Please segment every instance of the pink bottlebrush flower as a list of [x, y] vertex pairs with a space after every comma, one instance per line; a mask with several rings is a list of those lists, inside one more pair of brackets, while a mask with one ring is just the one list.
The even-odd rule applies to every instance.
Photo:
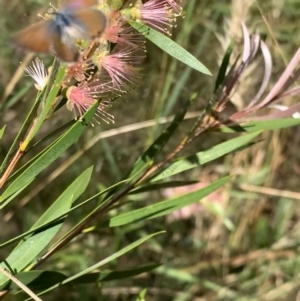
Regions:
[[103, 69], [107, 72], [111, 79], [114, 89], [118, 92], [124, 93], [128, 90], [130, 84], [135, 85], [137, 84], [140, 77], [139, 74], [141, 68], [136, 66], [144, 56], [138, 55], [136, 50], [131, 48], [127, 48], [117, 52], [113, 54], [109, 54], [103, 52], [98, 54], [93, 57], [93, 60], [100, 70]]
[[144, 36], [132, 28], [132, 27], [125, 24], [123, 19], [120, 14], [121, 13], [115, 13], [111, 19], [110, 24], [110, 25], [105, 32], [105, 38], [112, 43], [117, 44], [121, 47], [128, 47], [144, 49], [145, 45], [145, 40]]
[[[93, 105], [94, 105], [97, 100], [101, 94], [108, 92], [111, 88], [108, 83], [104, 84], [100, 84], [97, 80], [95, 80], [89, 83], [83, 82], [78, 86], [72, 86], [67, 89], [66, 95], [68, 100], [67, 103], [67, 108], [75, 113], [74, 114], [78, 113], [82, 117], [87, 110]], [[114, 122], [113, 116], [104, 110], [109, 106], [109, 102], [101, 102], [95, 114], [95, 116], [103, 120], [108, 123], [110, 122]]]
[[42, 91], [45, 86], [46, 86], [48, 79], [49, 76], [42, 61], [38, 58], [36, 58], [34, 62], [33, 61], [32, 66], [27, 66], [29, 67], [24, 68], [27, 74], [31, 77], [32, 77], [35, 82], [35, 88], [40, 91]]
[[174, 12], [173, 8], [169, 3], [174, 1], [167, 0], [151, 0], [143, 4], [144, 3], [137, 1], [136, 5], [132, 9], [132, 17], [138, 20], [141, 20], [142, 22], [159, 31], [171, 35], [169, 30], [175, 23], [177, 15]]
[[64, 82], [68, 82], [72, 79], [74, 79], [79, 82], [84, 81], [88, 75], [87, 71], [93, 67], [93, 65], [87, 60], [81, 60], [77, 62], [76, 63], [68, 65], [66, 69], [66, 73], [65, 75]]
[[183, 2], [180, 0], [166, 0], [168, 3], [178, 15], [182, 15], [183, 8], [177, 3], [179, 2]]

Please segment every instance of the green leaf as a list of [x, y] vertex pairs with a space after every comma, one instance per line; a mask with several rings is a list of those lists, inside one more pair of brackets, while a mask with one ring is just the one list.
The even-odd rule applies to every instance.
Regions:
[[57, 69], [58, 71], [59, 64], [57, 60], [55, 58], [52, 68], [51, 76], [49, 79], [48, 85], [44, 88], [44, 90], [38, 93], [35, 101], [30, 110], [30, 111], [22, 125], [21, 128], [18, 133], [10, 147], [1, 165], [0, 169], [0, 173], [3, 174], [11, 159], [12, 159], [16, 152], [20, 147], [24, 140], [24, 138], [28, 132], [30, 127], [34, 121], [36, 117], [37, 111], [40, 105], [43, 100], [47, 95], [49, 92], [51, 86], [51, 82], [54, 82], [56, 73]]
[[163, 50], [163, 51], [192, 68], [200, 72], [208, 75], [212, 75], [210, 71], [196, 58], [186, 50], [171, 39], [163, 34], [139, 22], [130, 21], [132, 22], [129, 22], [131, 26], [141, 33], [145, 35], [146, 38]]
[[24, 83], [22, 83], [22, 86], [21, 86], [17, 89], [14, 90], [14, 94], [10, 96], [6, 99], [5, 103], [3, 103], [0, 109], [0, 114], [6, 110], [7, 110], [13, 106], [19, 101], [22, 101], [29, 90], [32, 89], [32, 82], [33, 81], [29, 80]]
[[90, 122], [91, 119], [99, 104], [97, 101], [83, 116], [84, 121], [79, 120], [65, 133], [49, 148], [21, 174], [18, 178], [14, 180], [1, 196], [0, 203], [20, 189], [27, 185], [41, 172], [64, 153], [72, 144], [76, 142], [86, 127], [86, 124]]
[[[64, 280], [57, 284], [38, 294], [39, 296], [44, 294], [54, 289], [66, 284], [72, 283], [77, 279], [93, 271], [110, 262], [127, 253], [133, 249], [140, 245], [146, 241], [159, 234], [164, 233], [164, 231], [161, 231], [156, 233], [145, 236], [124, 248], [116, 252], [110, 256], [106, 258], [92, 266], [72, 276], [65, 280]], [[30, 300], [29, 298], [25, 301]]]
[[60, 66], [60, 63], [56, 60], [54, 60], [51, 73], [50, 76], [49, 82], [46, 88], [45, 89], [45, 98], [41, 112], [36, 121], [33, 129], [27, 137], [20, 147], [21, 147], [22, 151], [25, 151], [28, 145], [37, 133], [45, 120], [54, 102], [55, 97], [57, 96], [58, 92], [61, 87], [61, 83], [63, 79], [65, 73], [66, 67], [64, 66]]
[[197, 153], [197, 154], [186, 157], [180, 158], [170, 165], [165, 169], [151, 179], [151, 182], [157, 181], [174, 175], [193, 168], [201, 166], [205, 164], [223, 156], [234, 151], [247, 144], [262, 132], [257, 132], [241, 136], [222, 143], [209, 149], [209, 150]]
[[50, 222], [60, 216], [61, 216], [62, 212], [66, 212], [70, 208], [69, 204], [64, 204], [64, 199], [72, 198], [72, 203], [84, 192], [87, 187], [93, 172], [93, 166], [85, 170], [67, 189], [50, 207], [41, 217], [35, 225], [37, 227], [45, 224]]
[[[110, 271], [93, 272], [82, 276], [69, 283], [69, 285], [87, 284], [117, 280], [135, 277], [135, 276], [152, 271], [161, 265], [154, 263], [131, 269]], [[62, 281], [68, 279], [66, 275], [62, 273], [54, 271], [40, 270], [32, 270], [34, 271], [21, 272], [14, 276], [25, 285], [34, 290], [39, 290], [46, 289]], [[0, 287], [1, 292], [3, 290], [17, 289], [19, 288], [14, 282], [10, 281], [4, 286]]]
[[216, 80], [214, 92], [217, 92], [218, 89], [224, 81], [226, 76], [227, 69], [229, 64], [231, 55], [233, 50], [234, 45], [234, 41], [231, 41], [231, 42], [227, 49], [221, 64], [218, 75]]
[[[21, 272], [14, 276], [25, 285], [29, 287], [31, 289], [38, 290], [45, 289], [53, 285], [66, 279], [68, 277], [62, 273], [54, 271], [40, 270], [32, 270], [34, 271], [22, 272]], [[4, 285], [0, 286], [0, 291], [4, 290], [19, 289], [19, 286], [14, 283], [13, 281], [10, 281]]]
[[[51, 143], [45, 147], [36, 155], [30, 160], [23, 165], [9, 177], [9, 181], [11, 182], [15, 180], [21, 174], [44, 154], [45, 153], [49, 150], [59, 141], [62, 136], [60, 136]], [[77, 122], [74, 120], [68, 123], [69, 124], [73, 125]], [[69, 129], [72, 126], [68, 126]]]
[[107, 221], [105, 223], [103, 226], [116, 227], [124, 225], [130, 223], [142, 220], [146, 220], [155, 218], [161, 216], [166, 215], [174, 211], [196, 202], [197, 202], [208, 195], [224, 185], [232, 178], [230, 177], [225, 177], [209, 185], [204, 188], [181, 196], [163, 201], [154, 204], [113, 217]]
[[162, 266], [155, 270], [156, 275], [157, 274], [161, 274], [165, 276], [166, 277], [172, 278], [179, 282], [191, 283], [192, 284], [199, 283], [199, 278], [194, 276], [191, 274], [182, 270], [165, 266]]
[[145, 288], [141, 290], [138, 295], [136, 299], [136, 301], [146, 301], [146, 297], [147, 289]]
[[[68, 188], [51, 206], [40, 218], [37, 223], [34, 224], [29, 231], [27, 231], [0, 245], [0, 249], [19, 240], [35, 232], [39, 231], [44, 228], [51, 226], [50, 223], [55, 222], [53, 221], [60, 223], [59, 219], [63, 218], [67, 214], [72, 211], [70, 207], [68, 202], [63, 203], [63, 198], [70, 198], [72, 203], [84, 192], [90, 180], [93, 171], [93, 167], [90, 167], [83, 172], [71, 185], [74, 190], [72, 191]], [[64, 209], [63, 204], [65, 207]], [[75, 186], [78, 185], [78, 187]]]
[[137, 175], [140, 171], [144, 169], [152, 163], [156, 157], [162, 150], [174, 133], [178, 127], [184, 119], [185, 114], [191, 103], [189, 100], [181, 108], [180, 110], [175, 116], [172, 122], [161, 134], [152, 144], [146, 151], [136, 162], [133, 167], [132, 171], [131, 171], [129, 176], [125, 177], [128, 178], [133, 177]]
[[222, 127], [218, 129], [222, 132], [230, 133], [237, 132], [249, 132], [249, 133], [258, 131], [273, 130], [286, 128], [298, 125], [300, 124], [300, 120], [298, 117], [297, 119], [293, 118], [286, 118], [284, 119], [280, 119], [266, 120], [243, 123], [236, 125], [226, 126], [222, 126]]
[[145, 152], [134, 164], [130, 172], [126, 175], [122, 181], [122, 184], [117, 186], [108, 193], [105, 198], [104, 202], [108, 200], [112, 195], [119, 191], [123, 188], [124, 184], [128, 184], [128, 182], [133, 181], [138, 177], [139, 177], [141, 172], [152, 165], [156, 157], [162, 150], [174, 133], [180, 124], [184, 119], [187, 110], [191, 103], [190, 99], [189, 101], [184, 102], [186, 103], [181, 107], [180, 111], [176, 114], [172, 122], [161, 134], [152, 144]]
[[[41, 230], [23, 240], [12, 252], [1, 265], [3, 267], [8, 269], [12, 272], [15, 273], [20, 271], [30, 264], [36, 257], [49, 243], [57, 233], [61, 227], [64, 220], [60, 220], [55, 224], [50, 227], [46, 227], [46, 230]], [[89, 182], [92, 172], [92, 168], [89, 168], [80, 175], [58, 198], [50, 207], [30, 229], [34, 229], [47, 223], [61, 215], [65, 212], [69, 210], [72, 204], [85, 190]], [[0, 286], [4, 284], [7, 280], [7, 277], [0, 273]]]
[[175, 187], [186, 186], [196, 184], [200, 182], [198, 181], [167, 181], [169, 182], [153, 183], [148, 183], [139, 187], [138, 187], [130, 192], [130, 194], [135, 194], [152, 191], [156, 191], [160, 189], [171, 188]]
[[[28, 186], [26, 185], [20, 189], [13, 194], [3, 202], [2, 202], [0, 206], [0, 210], [1, 210], [14, 199]], [[32, 181], [28, 183], [28, 185], [33, 181], [32, 179]]]
[[2, 139], [6, 126], [5, 124], [1, 129], [0, 132], [0, 139]]
[[160, 266], [160, 264], [150, 264], [144, 266], [126, 270], [105, 271], [97, 273], [92, 273], [86, 274], [76, 279], [69, 284], [84, 284], [100, 282], [105, 282], [123, 279], [127, 278], [131, 278], [140, 274], [148, 272], [153, 270]]

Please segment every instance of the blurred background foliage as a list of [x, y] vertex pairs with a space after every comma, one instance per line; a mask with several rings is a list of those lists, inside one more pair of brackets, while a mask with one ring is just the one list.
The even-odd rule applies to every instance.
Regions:
[[[147, 288], [145, 300], [267, 300], [300, 300], [300, 258], [299, 254], [300, 234], [300, 203], [299, 178], [300, 172], [299, 127], [264, 134], [260, 143], [244, 150], [227, 156], [201, 168], [177, 176], [177, 180], [197, 180], [205, 185], [229, 173], [236, 175], [230, 184], [207, 198], [204, 205], [196, 205], [166, 217], [156, 219], [152, 222], [142, 221], [128, 226], [108, 229], [96, 228], [91, 232], [78, 238], [44, 264], [42, 268], [56, 269], [71, 274], [89, 266], [148, 233], [166, 229], [166, 234], [156, 237], [110, 264], [107, 268], [132, 268], [150, 262], [158, 262], [163, 265], [152, 272], [130, 279], [104, 283], [101, 287], [94, 285], [82, 285], [74, 289], [63, 287], [43, 300], [144, 300], [136, 297], [143, 288]], [[171, 115], [187, 99], [196, 91], [202, 100], [192, 104], [191, 112], [201, 110], [212, 94], [220, 62], [231, 39], [236, 40], [235, 51], [236, 55], [242, 51], [242, 35], [240, 20], [245, 21], [249, 29], [259, 32], [267, 44], [273, 56], [273, 77], [274, 83], [300, 44], [299, 18], [300, 6], [298, 0], [266, 0], [262, 1], [246, 0], [219, 1], [215, 0], [190, 0], [185, 2], [186, 17], [180, 20], [173, 33], [173, 39], [193, 54], [213, 72], [213, 78], [196, 72], [170, 57], [155, 46], [147, 42], [147, 56], [144, 66], [144, 76], [139, 87], [116, 102], [109, 112], [115, 116], [115, 123], [96, 125], [89, 128], [76, 144], [69, 149], [66, 154], [44, 171], [33, 184], [23, 191], [18, 200], [0, 213], [1, 242], [21, 233], [30, 227], [67, 185], [89, 166], [95, 165], [93, 176], [83, 199], [118, 181], [164, 127], [160, 125], [144, 127], [141, 122]], [[0, 0], [0, 107], [1, 125], [7, 124], [6, 133], [1, 141], [0, 158], [3, 158], [32, 104], [35, 94], [31, 78], [25, 76], [19, 62], [30, 62], [32, 57], [15, 51], [7, 45], [7, 39], [14, 32], [35, 21], [37, 13], [42, 12], [49, 5], [47, 0]], [[256, 91], [262, 75], [260, 60], [242, 80], [232, 100], [236, 107], [243, 107]], [[191, 187], [158, 191], [128, 197], [128, 208], [138, 208], [141, 202], [151, 204], [162, 198], [189, 191]], [[217, 133], [210, 133], [202, 136], [186, 149], [183, 154], [206, 149], [233, 136]], [[45, 126], [56, 128], [72, 118], [72, 113], [63, 108]], [[64, 226], [66, 232], [82, 214], [79, 210], [70, 215]], [[93, 147], [85, 149], [85, 145], [100, 133], [108, 137], [99, 140]], [[180, 134], [173, 138], [165, 153], [180, 140]], [[0, 258], [5, 258], [11, 249], [0, 249]], [[193, 123], [187, 119], [181, 126], [182, 131]], [[72, 164], [68, 164], [77, 152], [82, 152]], [[45, 65], [50, 65], [51, 58], [44, 56]], [[23, 159], [25, 163], [38, 149]], [[88, 210], [96, 204], [91, 204], [80, 210]]]

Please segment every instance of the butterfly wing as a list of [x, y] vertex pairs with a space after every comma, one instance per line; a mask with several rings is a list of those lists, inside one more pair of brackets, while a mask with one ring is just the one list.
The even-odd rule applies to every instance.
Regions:
[[51, 34], [50, 27], [52, 20], [42, 20], [37, 23], [26, 28], [22, 30], [17, 33], [10, 39], [10, 43], [17, 47], [22, 48], [29, 51], [40, 53], [45, 53], [49, 52], [51, 44]]
[[98, 37], [102, 36], [101, 35], [105, 30], [107, 26], [107, 22], [108, 22], [106, 17], [105, 14], [98, 10], [90, 8], [82, 8], [84, 9], [79, 9], [74, 11], [72, 15], [76, 21], [77, 22], [81, 25], [86, 33], [87, 36], [91, 39]]
[[71, 8], [77, 9], [86, 7], [93, 6], [99, 3], [98, 2], [97, 0], [61, 0], [60, 3], [59, 7], [69, 8], [73, 9]]
[[107, 18], [101, 11], [86, 7], [94, 4], [98, 1], [84, 0], [69, 0], [64, 3], [68, 6], [59, 14], [61, 18], [67, 18], [71, 25], [65, 28], [56, 20], [43, 20], [15, 34], [10, 40], [13, 45], [33, 52], [42, 53], [46, 53], [53, 52], [60, 60], [67, 62], [73, 62], [78, 60], [79, 54], [74, 41], [71, 39], [82, 38], [92, 38], [99, 37], [104, 31], [107, 25]]
[[76, 44], [71, 41], [67, 43], [62, 41], [61, 36], [57, 34], [53, 35], [52, 39], [51, 52], [60, 60], [66, 62], [74, 62], [78, 61], [79, 57], [79, 52], [75, 45]]
[[61, 17], [68, 20], [69, 26], [61, 27], [60, 34], [56, 33], [52, 38], [52, 52], [61, 60], [67, 62], [74, 62], [78, 60], [79, 56], [79, 52], [76, 47], [75, 41], [77, 38], [82, 39], [88, 38], [92, 39], [98, 37], [103, 33], [105, 29], [107, 24], [107, 20], [105, 15], [100, 11], [95, 9], [89, 8], [84, 8], [80, 9], [75, 9], [70, 11], [66, 11], [61, 13]]

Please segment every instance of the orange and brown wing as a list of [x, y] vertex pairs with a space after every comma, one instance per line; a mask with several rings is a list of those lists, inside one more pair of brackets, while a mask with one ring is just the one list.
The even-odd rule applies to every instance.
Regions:
[[51, 33], [49, 28], [51, 20], [43, 20], [26, 28], [22, 30], [17, 33], [10, 39], [10, 43], [17, 47], [30, 51], [40, 53], [47, 53], [50, 51], [51, 41]]
[[85, 8], [87, 9], [81, 9], [74, 11], [73, 15], [82, 25], [88, 37], [92, 39], [98, 37], [102, 36], [100, 35], [105, 31], [108, 22], [106, 17], [105, 14], [98, 10], [90, 8]]
[[82, 8], [97, 5], [98, 3], [98, 1], [96, 0], [61, 0], [59, 4], [59, 7], [62, 8], [62, 7], [65, 8], [69, 7], [70, 8]]
[[77, 48], [76, 47], [75, 43], [73, 44], [63, 43], [59, 35], [54, 35], [52, 38], [51, 52], [60, 60], [66, 62], [74, 62], [78, 61], [79, 57], [79, 52]]

